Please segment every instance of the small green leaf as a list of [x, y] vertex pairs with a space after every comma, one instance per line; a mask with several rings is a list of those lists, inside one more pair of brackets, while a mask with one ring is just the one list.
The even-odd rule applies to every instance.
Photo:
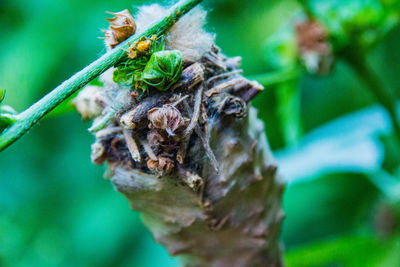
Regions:
[[133, 70], [130, 68], [123, 68], [119, 69], [119, 67], [113, 74], [113, 81], [117, 83], [122, 86], [131, 86], [134, 82]]
[[5, 90], [2, 90], [0, 87], [0, 103], [4, 100], [5, 96]]
[[176, 50], [166, 50], [157, 52], [152, 55], [143, 72], [142, 76], [142, 80], [149, 85], [154, 87], [159, 90], [162, 91], [168, 90], [174, 83], [178, 81], [181, 75], [182, 71], [182, 55], [180, 51]]

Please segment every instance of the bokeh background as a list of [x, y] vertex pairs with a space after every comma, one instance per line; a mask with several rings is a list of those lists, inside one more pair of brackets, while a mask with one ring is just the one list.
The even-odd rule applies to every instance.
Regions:
[[[390, 124], [386, 113], [375, 102], [374, 98], [346, 64], [338, 59], [332, 74], [321, 77], [303, 74], [299, 82], [291, 85], [298, 93], [300, 108], [301, 135], [289, 145], [282, 131], [280, 110], [285, 109], [285, 102], [277, 101], [279, 86], [270, 86], [253, 101], [266, 125], [266, 131], [271, 145], [281, 165], [279, 170], [288, 182], [284, 198], [286, 217], [282, 233], [282, 241], [286, 249], [285, 260], [288, 266], [400, 266], [399, 211], [399, 150], [395, 149], [390, 133]], [[103, 177], [104, 168], [90, 164], [90, 145], [93, 140], [87, 129], [90, 125], [81, 121], [80, 117], [67, 103], [53, 112], [27, 135], [0, 154], [0, 266], [178, 266], [177, 259], [170, 258], [164, 249], [153, 241], [151, 235], [143, 226], [138, 213], [130, 210], [128, 203]], [[0, 0], [0, 88], [7, 90], [5, 102], [20, 112], [60, 83], [104, 53], [105, 49], [99, 37], [102, 29], [107, 27], [105, 11], [117, 11], [127, 8], [134, 12], [134, 5], [150, 2], [130, 0]], [[291, 18], [292, 14], [300, 10], [300, 5], [294, 0], [267, 1], [263, 0], [208, 0], [204, 5], [210, 10], [207, 28], [217, 34], [217, 43], [228, 56], [242, 55], [244, 74], [249, 77], [262, 77], [271, 70], [265, 50], [266, 40]], [[368, 62], [387, 87], [399, 96], [400, 42], [400, 28], [396, 27], [368, 53]]]

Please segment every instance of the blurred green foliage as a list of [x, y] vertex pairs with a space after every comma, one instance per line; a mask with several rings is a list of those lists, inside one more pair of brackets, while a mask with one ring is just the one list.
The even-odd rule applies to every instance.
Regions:
[[[342, 120], [332, 125], [343, 143], [329, 143], [326, 137], [331, 130], [319, 131], [319, 127], [339, 117], [370, 106], [375, 101], [346, 64], [338, 60], [331, 75], [319, 77], [304, 73], [295, 80], [269, 87], [253, 101], [265, 123], [271, 147], [275, 150], [281, 150], [279, 158], [293, 174], [284, 196], [286, 216], [282, 237], [287, 251], [287, 266], [399, 266], [400, 250], [398, 227], [387, 227], [388, 223], [400, 225], [397, 216], [382, 216], [382, 206], [398, 207], [398, 199], [387, 199], [397, 194], [387, 194], [384, 183], [387, 177], [380, 171], [381, 165], [394, 182], [400, 179], [398, 150], [394, 149], [389, 127], [366, 121], [363, 125], [377, 127], [374, 131], [359, 127], [345, 127], [363, 121], [363, 116], [357, 113], [349, 120]], [[154, 243], [149, 232], [144, 228], [137, 213], [130, 210], [127, 201], [112, 188], [109, 181], [102, 179], [104, 169], [90, 164], [90, 145], [93, 140], [86, 130], [89, 125], [82, 122], [78, 114], [66, 112], [72, 110], [68, 104], [64, 104], [27, 135], [0, 155], [0, 266], [177, 266], [177, 259], [171, 259], [162, 247]], [[64, 80], [105, 52], [104, 44], [96, 38], [102, 35], [100, 30], [107, 27], [105, 11], [117, 11], [150, 1], [60, 0], [1, 0], [0, 5], [0, 27], [2, 31], [0, 42], [0, 88], [8, 90], [4, 103], [21, 111]], [[242, 55], [245, 75], [259, 75], [296, 62], [289, 56], [295, 52], [293, 46], [274, 46], [289, 57], [269, 60], [265, 40], [285, 24], [289, 25], [294, 14], [301, 12], [301, 6], [294, 0], [267, 1], [209, 0], [204, 4], [211, 9], [208, 28], [217, 33], [217, 43], [228, 56]], [[395, 12], [384, 13], [386, 8], [399, 8], [397, 0], [375, 1], [310, 1], [338, 33], [349, 31], [353, 37], [366, 39], [343, 27], [339, 20], [356, 20], [359, 25], [382, 25], [395, 16]], [[368, 54], [368, 61], [384, 82], [399, 96], [400, 40], [400, 28], [396, 27]], [[367, 151], [376, 156], [372, 169], [351, 167], [345, 171], [335, 166], [341, 162], [331, 155], [341, 155], [342, 149], [361, 142], [349, 155], [356, 157], [358, 150], [366, 144]], [[324, 159], [330, 159], [330, 170], [322, 173], [312, 173], [313, 179], [301, 180], [296, 176], [306, 164], [289, 158], [296, 153], [284, 145], [297, 143], [302, 158], [315, 166], [324, 164]], [[322, 155], [306, 151], [314, 144], [321, 145]], [[288, 135], [282, 133], [282, 111], [285, 115]], [[294, 99], [297, 106], [294, 110], [288, 99]], [[302, 125], [297, 125], [293, 118], [298, 118]], [[304, 133], [307, 146], [300, 139]], [[362, 9], [362, 15], [355, 14], [358, 8]], [[367, 133], [361, 138], [355, 132]], [[379, 4], [383, 9], [370, 9]], [[384, 132], [385, 136], [379, 139], [378, 135]], [[330, 149], [322, 150], [323, 144]]]

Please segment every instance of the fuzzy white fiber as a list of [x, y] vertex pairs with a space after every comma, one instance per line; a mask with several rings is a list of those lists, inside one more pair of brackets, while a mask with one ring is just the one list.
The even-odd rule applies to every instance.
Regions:
[[[215, 40], [215, 34], [209, 33], [203, 28], [206, 22], [207, 11], [200, 7], [196, 7], [184, 16], [171, 28], [166, 36], [166, 49], [171, 50], [179, 50], [182, 54], [184, 61], [196, 62], [200, 59], [202, 55], [210, 50]], [[105, 93], [108, 101], [111, 106], [116, 109], [123, 109], [128, 107], [131, 103], [132, 99], [129, 95], [129, 90], [118, 85], [112, 79], [115, 68], [110, 68], [100, 76], [105, 86]], [[169, 14], [169, 9], [157, 4], [153, 4], [151, 5], [146, 5], [138, 8], [138, 12], [135, 17], [137, 28], [137, 33], [140, 33], [152, 24]]]
[[[203, 27], [205, 25], [207, 13], [202, 7], [196, 7], [187, 14], [182, 17], [169, 31], [166, 37], [166, 49], [172, 50], [176, 49], [182, 52], [183, 60], [194, 62], [199, 60], [203, 54], [210, 50], [215, 41], [215, 35], [206, 31]], [[138, 32], [142, 31], [155, 22], [166, 16], [169, 12], [168, 8], [163, 7], [157, 4], [153, 4], [151, 5], [139, 7], [139, 9], [135, 19]]]

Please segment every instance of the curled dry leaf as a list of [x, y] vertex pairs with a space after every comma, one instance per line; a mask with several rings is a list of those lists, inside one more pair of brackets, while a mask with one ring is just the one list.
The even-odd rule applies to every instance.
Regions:
[[174, 132], [185, 124], [185, 121], [181, 114], [179, 110], [171, 105], [166, 104], [161, 108], [155, 108], [151, 109], [148, 113], [148, 118], [151, 123], [150, 126], [154, 128], [167, 131], [170, 136], [175, 136]]
[[110, 24], [109, 29], [104, 31], [105, 35], [106, 45], [113, 48], [122, 42], [135, 33], [136, 29], [136, 24], [132, 16], [129, 11], [126, 9], [116, 13], [107, 12], [111, 14], [116, 16], [112, 18], [106, 19]]

